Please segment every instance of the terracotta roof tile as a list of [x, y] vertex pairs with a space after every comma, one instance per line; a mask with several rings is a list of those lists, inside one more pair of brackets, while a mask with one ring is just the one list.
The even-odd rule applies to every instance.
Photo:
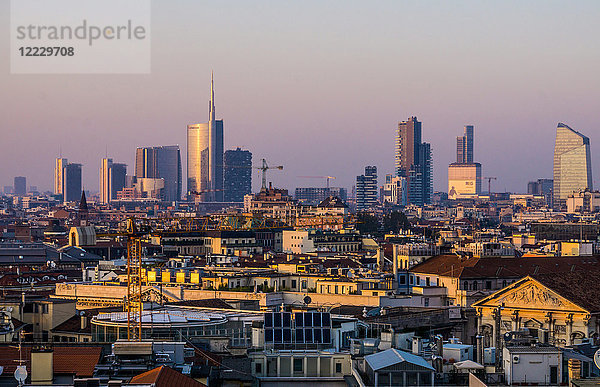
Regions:
[[156, 387], [169, 387], [173, 386], [182, 387], [205, 387], [207, 386], [167, 366], [162, 366], [154, 369], [133, 377], [129, 384], [152, 384]]

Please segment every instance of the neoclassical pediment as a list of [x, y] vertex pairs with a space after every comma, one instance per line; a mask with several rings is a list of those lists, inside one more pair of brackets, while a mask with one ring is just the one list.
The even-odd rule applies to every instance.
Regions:
[[530, 277], [527, 277], [475, 303], [474, 307], [495, 307], [502, 306], [506, 308], [523, 309], [532, 309], [553, 311], [588, 312]]

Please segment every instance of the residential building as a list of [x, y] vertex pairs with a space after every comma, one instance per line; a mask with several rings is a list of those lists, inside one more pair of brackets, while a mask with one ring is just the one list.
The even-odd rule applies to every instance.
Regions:
[[555, 208], [565, 208], [567, 197], [575, 192], [587, 189], [593, 190], [590, 146], [590, 142], [589, 138], [571, 128], [563, 123], [559, 123], [556, 132], [556, 140], [554, 154], [553, 204]]
[[311, 204], [316, 205], [320, 203], [329, 197], [333, 196], [341, 199], [346, 202], [347, 198], [347, 191], [345, 188], [337, 187], [297, 187], [295, 190], [295, 199], [305, 204]]
[[595, 213], [600, 211], [600, 191], [595, 191], [585, 190], [569, 195], [566, 200], [567, 213]]
[[382, 201], [384, 204], [388, 203], [394, 205], [406, 206], [408, 199], [408, 190], [407, 179], [404, 177], [400, 177], [389, 174], [387, 174], [385, 178], [385, 183], [383, 187], [382, 196]]
[[252, 193], [252, 153], [247, 150], [243, 150], [239, 147], [234, 150], [227, 150], [224, 155], [224, 163], [225, 167], [224, 174], [224, 201], [229, 202], [243, 202], [244, 196]]
[[356, 211], [362, 211], [366, 210], [377, 204], [377, 166], [366, 166], [364, 175], [357, 176], [356, 181]]
[[189, 194], [199, 198], [200, 201], [207, 202], [223, 202], [223, 165], [223, 120], [216, 120], [216, 115], [214, 101], [214, 84], [211, 76], [211, 96], [209, 104], [209, 121], [206, 123], [194, 124], [188, 125], [187, 132], [187, 168], [188, 172], [187, 177], [187, 189]]
[[180, 149], [178, 145], [170, 146], [144, 147], [136, 148], [135, 175], [136, 179], [144, 178], [149, 179], [162, 179], [164, 183], [162, 200], [169, 202], [181, 201], [182, 189], [182, 167], [181, 162]]

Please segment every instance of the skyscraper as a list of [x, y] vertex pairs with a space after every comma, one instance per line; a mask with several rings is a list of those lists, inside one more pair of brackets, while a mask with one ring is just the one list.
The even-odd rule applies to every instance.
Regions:
[[357, 176], [356, 181], [356, 211], [363, 211], [369, 209], [377, 204], [377, 191], [378, 187], [377, 180], [377, 166], [365, 166], [365, 174]]
[[464, 135], [457, 137], [457, 163], [463, 164], [468, 163], [473, 163], [474, 137], [474, 127], [471, 125], [465, 125], [464, 128]]
[[566, 199], [570, 195], [581, 190], [589, 189], [593, 190], [590, 148], [590, 141], [587, 137], [571, 128], [563, 123], [559, 123], [556, 132], [556, 138], [554, 154], [553, 181], [553, 202], [555, 207], [562, 208], [566, 206]]
[[20, 176], [16, 177], [14, 177], [13, 192], [14, 195], [19, 196], [25, 196], [27, 192], [27, 190], [26, 177]]
[[100, 201], [106, 204], [116, 199], [118, 191], [122, 190], [126, 184], [126, 164], [117, 163], [113, 163], [112, 159], [108, 158], [103, 158], [101, 162], [100, 175]]
[[181, 200], [182, 186], [182, 171], [180, 150], [178, 145], [168, 146], [150, 147], [136, 148], [135, 175], [138, 178], [148, 178], [157, 179], [162, 178], [164, 181], [163, 196], [163, 200], [171, 202]]
[[239, 147], [234, 150], [227, 150], [224, 154], [224, 201], [229, 202], [243, 202], [244, 195], [252, 193], [252, 153], [247, 150], [243, 150]]
[[54, 195], [63, 195], [63, 172], [65, 166], [68, 162], [66, 158], [57, 158], [55, 162], [54, 179]]
[[474, 145], [474, 128], [471, 124], [464, 126], [464, 136], [457, 136], [456, 158], [456, 162], [449, 165], [448, 170], [448, 197], [451, 199], [456, 199], [472, 197], [481, 194], [481, 185], [482, 175], [481, 164], [473, 161]]
[[432, 156], [430, 144], [421, 142], [422, 134], [422, 123], [418, 121], [416, 117], [411, 117], [407, 121], [403, 121], [398, 124], [396, 140], [395, 165], [396, 176], [407, 178], [408, 192], [408, 204], [421, 205], [430, 204], [433, 188], [433, 179]]
[[193, 195], [199, 195], [201, 201], [210, 202], [216, 201], [218, 202], [223, 201], [223, 166], [223, 120], [216, 120], [214, 100], [214, 83], [211, 75], [211, 95], [209, 103], [209, 121], [205, 123], [187, 125], [187, 188], [189, 193]]
[[80, 199], [82, 192], [82, 165], [74, 163], [69, 163], [65, 165], [63, 172], [63, 202], [70, 202], [77, 201]]

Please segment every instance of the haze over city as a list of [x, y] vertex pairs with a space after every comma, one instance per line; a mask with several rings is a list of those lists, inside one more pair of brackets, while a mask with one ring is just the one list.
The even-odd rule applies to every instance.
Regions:
[[[26, 175], [29, 184], [51, 191], [54, 160], [60, 154], [83, 165], [83, 184], [88, 190], [98, 191], [100, 159], [106, 155], [133, 168], [136, 147], [177, 144], [186, 152], [186, 125], [207, 121], [211, 70], [215, 75], [216, 118], [224, 120], [225, 149], [241, 146], [252, 151], [255, 166], [263, 156], [271, 163], [285, 165], [285, 170], [271, 172], [268, 177], [277, 187], [324, 186], [324, 180], [298, 180], [301, 175], [336, 175], [335, 185], [350, 188], [366, 164], [378, 166], [380, 179], [393, 172], [396, 123], [415, 115], [423, 124], [423, 140], [432, 143], [434, 190], [447, 189], [447, 165], [455, 159], [455, 139], [466, 125], [475, 125], [475, 159], [483, 165], [483, 175], [499, 177], [493, 184], [496, 191], [526, 192], [528, 180], [552, 177], [552, 157], [557, 122], [563, 122], [591, 138], [592, 162], [597, 175], [600, 119], [596, 113], [600, 92], [598, 39], [600, 3], [592, 1], [564, 2], [533, 1], [525, 3], [514, 1], [488, 3], [470, 2], [308, 2], [285, 4], [274, 2], [221, 2], [204, 3], [180, 2], [152, 2], [152, 71], [150, 75], [10, 75], [7, 55], [0, 62], [0, 104], [2, 143], [0, 158], [0, 185], [11, 185], [13, 176]], [[0, 1], [0, 23], [9, 26], [9, 1]], [[252, 174], [255, 191], [260, 185], [259, 175]], [[8, 47], [8, 36], [1, 36], [0, 47]]]

